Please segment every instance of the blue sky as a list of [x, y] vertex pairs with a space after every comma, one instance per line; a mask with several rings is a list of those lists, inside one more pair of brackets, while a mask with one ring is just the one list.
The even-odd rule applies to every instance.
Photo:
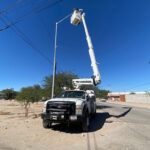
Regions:
[[[100, 63], [99, 66], [102, 82], [99, 88], [104, 89], [108, 89], [112, 91], [146, 91], [150, 90], [150, 23], [150, 1], [142, 0], [97, 0], [93, 1], [89, 0], [62, 0], [62, 2], [52, 7], [50, 7], [38, 13], [33, 13], [26, 17], [20, 22], [15, 25], [32, 41], [33, 44], [47, 57], [53, 62], [54, 41], [55, 27], [55, 23], [62, 18], [72, 12], [73, 8], [82, 8], [86, 14], [86, 20], [89, 32], [92, 40], [97, 61]], [[35, 51], [27, 44], [13, 31], [13, 27], [0, 32], [0, 78], [0, 90], [7, 88], [14, 88], [16, 91], [23, 87], [30, 86], [34, 84], [41, 84], [44, 77], [51, 74], [53, 69], [52, 63], [50, 63]], [[71, 71], [79, 75], [79, 77], [84, 78], [91, 77], [93, 73], [91, 68], [91, 64], [88, 52], [88, 48], [83, 27], [82, 24], [76, 27], [70, 24], [70, 19], [68, 19], [58, 25], [57, 60], [57, 71]], [[24, 0], [4, 13], [8, 17], [7, 20], [4, 16], [0, 15], [0, 18], [6, 19], [7, 23], [15, 20], [35, 7], [48, 0]], [[0, 10], [4, 9], [16, 1], [5, 0], [0, 2]], [[0, 28], [6, 27], [5, 26], [0, 19]], [[57, 1], [55, 0], [51, 0], [48, 4]]]

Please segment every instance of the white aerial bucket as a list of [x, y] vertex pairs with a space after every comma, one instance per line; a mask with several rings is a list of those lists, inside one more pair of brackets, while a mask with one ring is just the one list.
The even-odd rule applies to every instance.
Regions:
[[71, 17], [71, 24], [76, 25], [77, 26], [82, 20], [82, 16], [81, 15], [82, 9], [77, 10], [79, 9], [74, 9], [74, 11]]

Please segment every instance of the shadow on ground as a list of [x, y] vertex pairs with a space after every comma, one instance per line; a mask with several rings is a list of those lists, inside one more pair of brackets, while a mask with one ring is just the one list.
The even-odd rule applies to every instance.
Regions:
[[[107, 121], [107, 119], [111, 117], [120, 118], [125, 116], [130, 112], [132, 108], [125, 108], [128, 109], [124, 112], [118, 115], [112, 115], [107, 112], [102, 112], [104, 113], [97, 112], [95, 118], [91, 119], [90, 123], [89, 132], [94, 132], [101, 129], [105, 123], [112, 123], [112, 121]], [[66, 124], [55, 124], [52, 126], [52, 130], [61, 131], [59, 132], [64, 132], [72, 134], [77, 133], [75, 134], [79, 133], [82, 133], [81, 126], [80, 124], [70, 124], [69, 126]], [[101, 108], [106, 108], [102, 106], [101, 106]], [[108, 107], [107, 105], [106, 107]]]
[[112, 106], [100, 105], [99, 106], [98, 104], [97, 109], [103, 109], [112, 108]]

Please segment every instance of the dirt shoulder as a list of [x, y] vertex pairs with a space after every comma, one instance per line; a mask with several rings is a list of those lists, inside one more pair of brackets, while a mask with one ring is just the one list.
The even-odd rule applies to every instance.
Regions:
[[43, 105], [43, 102], [36, 103], [30, 105], [29, 117], [27, 118], [24, 117], [24, 110], [18, 102], [14, 101], [2, 101], [1, 99], [0, 104], [0, 149], [3, 150], [21, 150], [19, 149], [26, 150], [47, 150], [51, 149], [56, 150], [71, 150], [69, 149], [75, 150], [88, 149], [88, 146], [93, 147], [92, 149], [94, 150], [95, 145], [94, 138], [98, 139], [106, 136], [113, 135], [110, 133], [115, 131], [111, 127], [119, 128], [122, 123], [115, 120], [115, 118], [110, 118], [102, 120], [101, 116], [106, 114], [101, 110], [97, 110], [97, 114], [95, 119], [91, 121], [91, 125], [89, 133], [83, 134], [79, 125], [72, 125], [69, 127], [66, 125], [54, 124], [51, 129], [44, 129], [42, 125], [42, 121], [40, 117]]

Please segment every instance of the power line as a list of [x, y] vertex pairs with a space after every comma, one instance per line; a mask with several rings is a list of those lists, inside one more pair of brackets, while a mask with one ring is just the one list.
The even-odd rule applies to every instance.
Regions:
[[146, 83], [143, 83], [135, 86], [131, 88], [131, 89], [143, 86], [148, 85], [150, 85], [150, 82]]
[[59, 3], [63, 1], [61, 0], [57, 0], [57, 1], [51, 4], [50, 4], [47, 6], [38, 10], [37, 13], [38, 13], [50, 7], [54, 6]]
[[[14, 27], [17, 30], [15, 31], [16, 33], [18, 32], [18, 33], [20, 33], [20, 34], [18, 34], [21, 37], [21, 39], [23, 39], [28, 45], [30, 45], [33, 49], [34, 50], [39, 53], [46, 60], [51, 64], [53, 63], [49, 59], [47, 56], [44, 55], [33, 43], [15, 24]], [[16, 31], [17, 31], [17, 32]]]
[[2, 14], [11, 8], [15, 6], [19, 3], [23, 1], [22, 0], [18, 0], [18, 1], [14, 3], [8, 7], [0, 11], [0, 14]]
[[[45, 28], [43, 29], [45, 29], [49, 39], [50, 34], [50, 31], [49, 31], [47, 26], [40, 15], [40, 14], [35, 11], [35, 12], [40, 20], [40, 21], [43, 25]], [[32, 0], [30, 1], [33, 8], [34, 8], [34, 4]], [[59, 67], [56, 68], [59, 68], [61, 70], [63, 70], [59, 64]], [[58, 2], [57, 1], [57, 3], [58, 3]], [[55, 4], [56, 6], [56, 3]]]
[[5, 27], [0, 29], [0, 31], [6, 30], [6, 29], [10, 27], [8, 26]]
[[[7, 29], [13, 25], [14, 25], [24, 20], [24, 18], [30, 15], [35, 12], [39, 13], [40, 12], [50, 7], [54, 6], [62, 1], [63, 0], [57, 0], [57, 1], [51, 4], [50, 4], [47, 6], [43, 8], [41, 8], [41, 5], [43, 7], [43, 4], [42, 4], [39, 6], [38, 6], [35, 8], [24, 14], [24, 15], [17, 18], [16, 21], [12, 22], [11, 21], [8, 25], [7, 23], [5, 29]], [[52, 0], [49, 0], [45, 2], [51, 1]], [[4, 29], [3, 27], [3, 29], [2, 32]], [[1, 28], [0, 30], [1, 32]]]
[[[33, 43], [16, 25], [14, 25], [20, 21], [22, 21], [24, 17], [25, 17], [31, 13], [35, 11], [35, 13], [39, 12], [38, 13], [44, 10], [57, 4], [63, 0], [58, 0], [55, 2], [43, 8], [39, 9], [42, 5], [46, 5], [44, 4], [48, 2], [52, 0], [48, 0], [43, 4], [42, 4], [34, 9], [31, 10], [23, 16], [19, 18], [20, 20], [15, 21], [17, 22], [11, 22], [8, 26], [5, 20], [1, 18], [0, 19], [6, 26], [5, 28], [0, 29], [0, 31], [2, 31], [10, 27], [11, 27], [11, 29], [25, 42], [31, 47], [33, 47], [31, 48], [40, 54], [40, 55], [50, 63], [52, 64], [52, 63], [47, 56], [44, 55]], [[3, 16], [8, 18], [6, 15], [2, 14]], [[12, 28], [13, 25], [14, 28]]]
[[150, 82], [148, 82], [146, 83], [139, 84], [137, 85], [132, 87], [125, 90], [125, 91], [134, 89], [140, 87], [148, 85], [150, 85]]
[[[50, 30], [49, 32], [48, 28], [43, 19], [38, 12], [37, 14], [36, 11], [35, 12], [37, 15], [40, 21], [44, 27], [44, 29], [45, 29], [48, 36], [49, 39], [50, 34]], [[34, 2], [31, 0], [30, 2], [33, 8], [34, 8]]]
[[47, 0], [47, 1], [38, 6], [33, 9], [32, 9], [23, 15], [17, 18], [15, 22], [13, 23], [15, 24], [21, 21], [27, 16], [28, 16], [36, 11], [42, 7], [50, 1], [53, 1], [51, 0]]
[[[31, 47], [32, 47], [33, 50], [37, 52], [46, 60], [50, 63], [52, 64], [52, 63], [47, 56], [44, 55], [33, 43], [19, 28], [15, 25], [14, 26], [13, 24], [14, 28], [11, 28], [19, 37]], [[6, 21], [0, 17], [0, 19], [5, 25], [6, 23]]]

